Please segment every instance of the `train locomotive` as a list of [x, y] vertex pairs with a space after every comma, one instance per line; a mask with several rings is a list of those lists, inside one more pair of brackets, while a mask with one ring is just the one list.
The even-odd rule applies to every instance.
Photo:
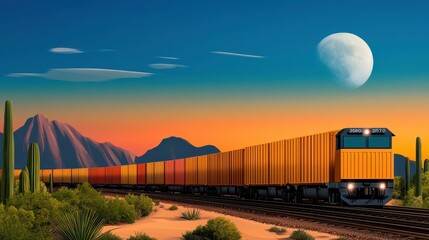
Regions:
[[134, 188], [149, 191], [178, 192], [196, 194], [219, 195], [234, 195], [243, 198], [268, 199], [278, 198], [288, 202], [298, 203], [303, 201], [326, 202], [333, 204], [363, 206], [382, 206], [390, 200], [393, 190], [393, 165], [392, 138], [395, 135], [386, 128], [348, 128], [337, 131], [333, 131], [247, 147], [236, 150], [188, 158], [128, 165], [91, 168], [67, 169], [41, 169], [41, 180], [47, 183], [49, 179], [49, 174], [53, 174], [54, 183], [60, 185], [69, 185], [87, 182], [98, 187]]

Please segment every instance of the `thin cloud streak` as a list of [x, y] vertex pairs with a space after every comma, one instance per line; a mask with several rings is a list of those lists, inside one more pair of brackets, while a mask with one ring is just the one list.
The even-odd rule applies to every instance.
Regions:
[[238, 53], [231, 52], [217, 51], [212, 51], [212, 53], [216, 54], [225, 55], [236, 56], [240, 57], [255, 58], [265, 58], [265, 56], [254, 55]]
[[184, 68], [188, 67], [186, 65], [174, 64], [158, 63], [154, 63], [156, 64], [152, 64], [148, 65], [152, 68], [157, 69], [169, 69], [180, 68]]
[[159, 56], [158, 58], [170, 60], [178, 60], [181, 58], [166, 56]]
[[48, 79], [64, 81], [75, 82], [100, 82], [124, 78], [137, 78], [146, 77], [152, 75], [152, 73], [144, 72], [131, 71], [111, 69], [87, 68], [60, 68], [56, 69], [51, 69], [45, 73], [12, 73], [7, 76], [12, 77], [43, 77]]
[[57, 47], [55, 48], [51, 48], [49, 51], [53, 53], [66, 54], [76, 54], [83, 53], [83, 51], [79, 50], [79, 49], [63, 47]]

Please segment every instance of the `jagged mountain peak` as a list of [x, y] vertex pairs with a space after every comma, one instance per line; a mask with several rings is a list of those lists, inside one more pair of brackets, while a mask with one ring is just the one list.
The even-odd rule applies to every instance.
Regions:
[[27, 151], [29, 144], [33, 142], [37, 142], [39, 146], [41, 155], [41, 168], [66, 168], [89, 167], [129, 164], [134, 163], [135, 155], [124, 149], [117, 147], [110, 143], [99, 143], [89, 138], [84, 136], [77, 130], [70, 125], [56, 120], [52, 121], [40, 114], [38, 114], [26, 120], [23, 126], [15, 131], [15, 164], [16, 168], [22, 168], [26, 165]]

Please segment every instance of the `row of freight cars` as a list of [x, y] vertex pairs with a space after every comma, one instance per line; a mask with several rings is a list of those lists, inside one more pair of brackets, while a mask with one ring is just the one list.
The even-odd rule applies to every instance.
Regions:
[[195, 157], [150, 163], [103, 167], [70, 169], [47, 169], [41, 170], [41, 180], [47, 184], [51, 173], [55, 184], [78, 184], [86, 182], [95, 185], [100, 185], [114, 187], [136, 187], [151, 190], [189, 192], [197, 192], [205, 194], [233, 194], [245, 197], [280, 197], [287, 201], [299, 201], [304, 198], [318, 200], [323, 199], [333, 203], [344, 203], [356, 205], [383, 205], [390, 199], [393, 186], [393, 156], [391, 144], [392, 133], [386, 129], [344, 129], [342, 130], [268, 143], [231, 151]]
[[256, 185], [264, 186], [268, 185], [275, 186], [284, 186], [290, 184], [303, 184], [308, 183], [321, 184], [334, 181], [335, 137], [335, 132], [328, 133], [264, 144], [226, 152], [174, 160], [118, 166], [90, 168], [41, 170], [42, 181], [48, 181], [51, 172], [55, 183], [73, 184], [87, 182], [91, 184], [132, 185], [169, 185], [202, 186], [233, 186]]

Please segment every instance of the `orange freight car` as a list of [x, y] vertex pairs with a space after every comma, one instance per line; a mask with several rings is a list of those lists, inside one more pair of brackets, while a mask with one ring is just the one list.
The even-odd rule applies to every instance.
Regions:
[[185, 159], [185, 185], [191, 186], [195, 186], [198, 185], [198, 157], [191, 157]]
[[177, 185], [184, 185], [185, 183], [185, 159], [176, 159], [178, 160], [174, 160], [175, 173], [175, 177], [174, 184]]
[[164, 169], [165, 170], [164, 162], [155, 162], [154, 165], [154, 184], [157, 185], [164, 185], [165, 175]]
[[168, 185], [174, 185], [175, 174], [174, 161], [175, 160], [165, 161], [165, 184]]
[[63, 179], [62, 177], [63, 183], [71, 184], [72, 178], [71, 180], [72, 174], [71, 169], [62, 169], [62, 173]]
[[137, 184], [140, 185], [146, 184], [146, 164], [142, 163], [144, 164], [137, 164]]

